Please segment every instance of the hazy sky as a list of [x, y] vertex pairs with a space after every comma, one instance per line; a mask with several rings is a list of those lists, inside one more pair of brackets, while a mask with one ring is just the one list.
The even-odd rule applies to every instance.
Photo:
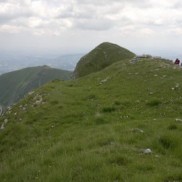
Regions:
[[182, 55], [182, 0], [0, 0], [0, 50], [20, 50], [25, 51], [29, 50], [34, 51], [58, 51], [62, 54], [71, 53], [85, 52], [95, 47], [99, 43], [107, 41], [119, 44], [137, 53], [148, 53], [165, 56], [173, 56]]

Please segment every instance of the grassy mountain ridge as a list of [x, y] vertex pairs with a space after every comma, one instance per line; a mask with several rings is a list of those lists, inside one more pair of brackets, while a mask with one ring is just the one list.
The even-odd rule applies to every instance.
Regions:
[[[53, 81], [40, 88], [17, 104], [1, 118], [0, 123], [5, 123], [6, 119], [5, 129], [0, 132], [0, 177], [2, 181], [101, 181], [127, 181], [131, 182], [142, 181], [157, 182], [182, 181], [182, 147], [181, 143], [182, 131], [182, 98], [180, 95], [182, 88], [182, 84], [181, 80], [182, 70], [171, 63], [159, 60], [147, 59], [141, 59], [133, 64], [129, 58], [115, 63], [98, 72], [93, 73], [75, 80], [65, 81]], [[144, 153], [147, 148], [153, 152], [149, 154]]]
[[130, 59], [134, 57], [135, 55], [135, 54], [126, 49], [115, 44], [109, 43], [110, 42], [105, 42], [99, 45], [94, 49], [86, 55], [82, 57], [78, 63], [77, 64], [74, 73], [74, 75], [76, 78], [87, 75], [94, 72], [99, 71], [115, 62], [126, 59]]
[[37, 67], [32, 67], [19, 70], [4, 74], [0, 76], [0, 104], [5, 106], [10, 105], [19, 100], [27, 93], [40, 86], [54, 79], [57, 79], [66, 80], [71, 78], [71, 72], [68, 71], [51, 68], [47, 66], [39, 66]]

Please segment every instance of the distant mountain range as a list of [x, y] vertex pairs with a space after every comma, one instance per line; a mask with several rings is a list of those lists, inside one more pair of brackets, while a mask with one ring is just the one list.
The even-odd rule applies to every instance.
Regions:
[[56, 69], [46, 66], [39, 66], [37, 67], [31, 67], [7, 73], [0, 76], [0, 105], [7, 106], [12, 104], [16, 102], [21, 99], [24, 95], [36, 88], [37, 88], [50, 81], [55, 79], [66, 80], [70, 79], [71, 77], [72, 72], [58, 69]]
[[25, 54], [21, 53], [21, 54], [16, 53], [12, 53], [0, 52], [0, 75], [4, 73], [5, 73], [17, 70], [28, 67], [32, 67], [44, 65], [47, 65], [53, 68], [55, 68], [72, 71], [74, 70], [76, 65], [79, 60], [83, 55], [84, 54], [73, 54], [67, 55], [49, 54], [37, 55], [37, 56], [32, 53], [33, 54]]

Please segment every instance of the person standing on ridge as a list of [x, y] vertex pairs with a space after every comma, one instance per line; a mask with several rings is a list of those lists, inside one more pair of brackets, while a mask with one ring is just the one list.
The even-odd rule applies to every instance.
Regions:
[[180, 64], [180, 60], [177, 58], [174, 63], [174, 64], [178, 64], [179, 65]]

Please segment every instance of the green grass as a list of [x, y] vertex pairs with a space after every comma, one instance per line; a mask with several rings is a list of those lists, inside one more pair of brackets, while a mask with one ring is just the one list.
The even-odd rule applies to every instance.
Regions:
[[29, 92], [36, 88], [37, 88], [50, 81], [56, 79], [66, 80], [71, 79], [71, 75], [72, 73], [68, 71], [51, 68], [47, 66], [38, 66], [40, 67], [35, 67], [27, 68], [12, 72], [4, 74], [0, 76], [0, 104], [6, 107], [13, 104], [21, 99]]
[[[117, 62], [99, 72], [88, 75], [75, 80], [67, 81], [55, 81], [48, 84], [37, 90], [13, 107], [11, 114], [7, 114], [1, 119], [0, 124], [7, 118], [8, 122], [4, 130], [0, 132], [0, 177], [1, 181], [15, 182], [28, 181], [43, 181], [47, 182], [68, 181], [68, 182], [75, 181], [80, 182], [85, 181], [114, 182], [118, 181], [135, 182], [157, 182], [182, 181], [182, 146], [181, 142], [182, 134], [182, 122], [178, 119], [182, 119], [182, 98], [179, 94], [182, 92], [181, 69], [169, 63], [158, 60], [143, 59], [134, 64], [130, 64], [130, 60], [125, 60]], [[43, 102], [39, 105], [34, 105], [35, 99], [37, 94], [42, 96]], [[150, 148], [153, 153], [147, 155], [142, 152], [145, 148]], [[100, 82], [109, 76], [110, 79], [100, 85]], [[26, 107], [26, 110], [22, 110], [21, 105]], [[139, 132], [136, 128], [144, 132]]]
[[74, 72], [74, 75], [76, 78], [84, 76], [94, 72], [99, 71], [115, 62], [120, 61], [126, 59], [130, 59], [134, 57], [135, 55], [135, 54], [126, 49], [115, 44], [110, 43], [108, 42], [104, 42], [98, 46], [86, 55], [80, 59], [80, 60], [78, 63]]

